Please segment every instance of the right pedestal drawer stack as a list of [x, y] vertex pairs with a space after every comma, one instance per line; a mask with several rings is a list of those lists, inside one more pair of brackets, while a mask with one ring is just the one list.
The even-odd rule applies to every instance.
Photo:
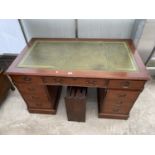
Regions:
[[133, 105], [138, 97], [140, 93], [143, 89], [144, 87], [145, 81], [135, 80], [110, 80], [108, 86], [109, 87], [105, 89], [103, 88], [99, 88], [98, 91], [98, 101], [99, 117], [102, 118], [112, 118], [123, 119], [127, 119], [129, 116], [130, 111]]

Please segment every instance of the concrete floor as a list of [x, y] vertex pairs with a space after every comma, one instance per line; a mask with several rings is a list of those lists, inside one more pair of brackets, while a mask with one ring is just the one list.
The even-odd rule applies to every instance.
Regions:
[[70, 134], [155, 134], [155, 78], [149, 81], [148, 81], [143, 92], [141, 94], [137, 100], [130, 114], [130, 118], [127, 120], [103, 119], [99, 119], [97, 116], [96, 94], [94, 89], [90, 89], [88, 93], [87, 111], [86, 116], [86, 123], [71, 122], [67, 121], [67, 118], [64, 104], [65, 88], [63, 90], [58, 108], [58, 111], [56, 115], [32, 114], [30, 114], [27, 110], [25, 103], [21, 97], [17, 90], [13, 92], [11, 91], [9, 92], [8, 97], [4, 102], [0, 108], [0, 134], [59, 134], [63, 135]]

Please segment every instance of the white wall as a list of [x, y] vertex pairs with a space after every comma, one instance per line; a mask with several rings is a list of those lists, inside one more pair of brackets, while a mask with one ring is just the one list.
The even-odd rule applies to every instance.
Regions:
[[33, 37], [51, 38], [74, 38], [75, 36], [75, 21], [72, 19], [39, 19], [26, 19], [22, 20], [23, 25], [28, 39], [29, 40]]
[[132, 30], [135, 20], [131, 19], [103, 19], [82, 19], [78, 20], [79, 33], [78, 33], [80, 38], [118, 38], [122, 39], [127, 38], [131, 38], [131, 34]]
[[14, 19], [0, 19], [0, 54], [7, 53], [20, 53], [20, 51], [24, 48], [25, 44], [25, 40], [24, 39], [19, 25], [18, 20]]

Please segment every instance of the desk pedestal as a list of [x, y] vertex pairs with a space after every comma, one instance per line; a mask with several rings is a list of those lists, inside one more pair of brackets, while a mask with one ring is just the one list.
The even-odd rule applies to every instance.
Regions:
[[58, 104], [61, 92], [62, 87], [60, 86], [53, 86], [37, 85], [30, 83], [32, 84], [23, 84], [20, 83], [16, 84], [16, 86], [18, 89], [20, 93], [25, 101], [27, 105], [28, 111], [32, 113], [50, 114], [56, 114]]

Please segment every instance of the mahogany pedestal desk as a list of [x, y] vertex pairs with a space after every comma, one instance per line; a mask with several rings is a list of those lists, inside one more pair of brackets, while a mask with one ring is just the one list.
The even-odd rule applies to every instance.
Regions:
[[16, 59], [7, 71], [7, 74], [11, 76], [12, 79], [26, 103], [29, 111], [37, 113], [43, 113], [56, 114], [57, 106], [61, 90], [61, 86], [95, 87], [98, 91], [98, 116], [101, 118], [111, 118], [126, 119], [129, 117], [129, 113], [134, 103], [143, 89], [145, 83], [149, 78], [148, 74], [142, 61], [131, 40], [123, 40], [113, 39], [109, 40], [105, 39], [45, 39], [33, 38]]

